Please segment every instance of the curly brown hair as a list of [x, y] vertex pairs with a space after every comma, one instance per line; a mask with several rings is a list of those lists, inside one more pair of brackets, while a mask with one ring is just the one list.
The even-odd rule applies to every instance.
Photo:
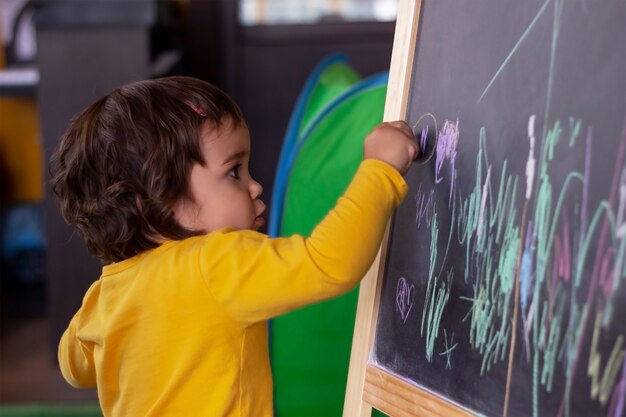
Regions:
[[208, 126], [218, 129], [226, 123], [235, 128], [246, 123], [238, 106], [223, 92], [209, 83], [190, 77], [168, 77], [159, 79], [140, 81], [121, 87], [90, 105], [73, 120], [50, 160], [52, 190], [59, 200], [61, 212], [66, 222], [78, 229], [92, 253], [105, 262], [117, 262], [158, 246], [162, 238], [180, 240], [200, 233], [180, 226], [175, 220], [172, 207], [177, 200], [187, 193], [190, 170], [195, 163], [204, 165], [200, 141], [203, 129]]

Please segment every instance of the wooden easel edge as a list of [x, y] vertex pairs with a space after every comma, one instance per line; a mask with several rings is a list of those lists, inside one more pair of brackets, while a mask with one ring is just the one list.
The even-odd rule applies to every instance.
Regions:
[[402, 379], [382, 368], [369, 363], [366, 367], [366, 379], [364, 387], [364, 397], [366, 401], [377, 409], [394, 416], [421, 417], [473, 417], [474, 414], [438, 395]]
[[[372, 407], [363, 400], [367, 364], [374, 339], [374, 334], [385, 262], [388, 243], [389, 225], [388, 225], [378, 254], [370, 269], [361, 283], [359, 292], [348, 377], [343, 413], [343, 417], [367, 417], [371, 416]], [[399, 0], [398, 10], [390, 68], [384, 115], [382, 120], [387, 121], [405, 119], [409, 93], [411, 77], [421, 5], [421, 0]]]

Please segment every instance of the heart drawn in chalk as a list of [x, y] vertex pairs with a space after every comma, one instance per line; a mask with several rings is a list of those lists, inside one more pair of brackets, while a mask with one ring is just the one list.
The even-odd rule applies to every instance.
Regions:
[[396, 310], [400, 313], [401, 319], [403, 323], [407, 320], [409, 314], [412, 308], [415, 295], [415, 285], [408, 282], [405, 277], [401, 277], [398, 281], [396, 292]]

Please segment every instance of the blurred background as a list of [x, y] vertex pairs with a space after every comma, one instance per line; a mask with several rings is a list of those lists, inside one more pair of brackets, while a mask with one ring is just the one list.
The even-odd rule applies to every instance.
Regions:
[[[29, 415], [98, 415], [96, 391], [71, 389], [62, 379], [56, 366], [56, 347], [63, 330], [78, 307], [88, 286], [100, 276], [101, 264], [88, 253], [80, 238], [65, 225], [49, 192], [47, 160], [72, 116], [91, 102], [115, 88], [130, 81], [172, 75], [193, 75], [218, 85], [237, 101], [247, 118], [252, 138], [252, 174], [264, 187], [264, 201], [270, 203], [277, 164], [289, 118], [305, 82], [318, 63], [333, 53], [345, 54], [352, 68], [364, 76], [389, 69], [398, 0], [0, 0], [0, 308], [0, 416]], [[82, 414], [75, 410], [63, 409], [63, 404], [86, 404]]]

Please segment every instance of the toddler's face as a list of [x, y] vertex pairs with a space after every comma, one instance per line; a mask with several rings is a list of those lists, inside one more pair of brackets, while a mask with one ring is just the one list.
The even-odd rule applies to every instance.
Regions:
[[238, 230], [249, 229], [256, 230], [264, 224], [263, 214], [266, 206], [260, 199], [263, 187], [251, 178], [248, 168], [250, 153], [250, 139], [248, 129], [243, 126], [233, 129], [230, 122], [218, 129], [205, 129], [202, 139], [201, 147], [206, 165], [195, 164], [191, 171], [189, 184], [191, 199], [185, 197], [174, 206], [175, 219], [184, 227], [194, 230], [199, 230], [207, 233], [225, 227], [230, 227]]

